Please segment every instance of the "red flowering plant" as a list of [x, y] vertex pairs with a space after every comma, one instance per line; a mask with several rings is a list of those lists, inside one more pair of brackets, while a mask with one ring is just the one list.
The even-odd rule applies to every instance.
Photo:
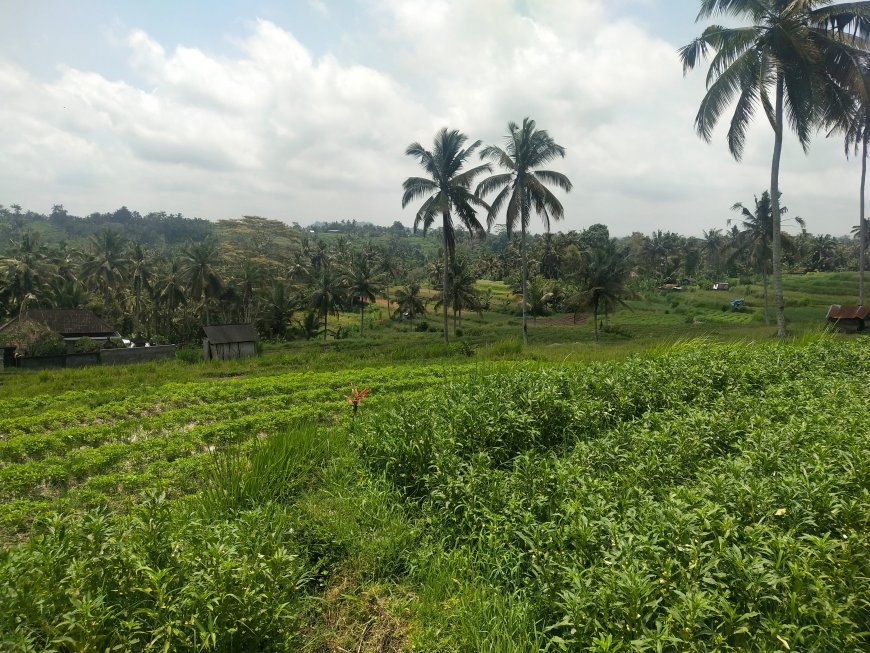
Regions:
[[352, 384], [351, 387], [351, 394], [345, 397], [349, 403], [353, 406], [353, 418], [355, 418], [357, 414], [360, 402], [365, 398], [369, 391], [368, 387], [358, 390], [356, 386]]

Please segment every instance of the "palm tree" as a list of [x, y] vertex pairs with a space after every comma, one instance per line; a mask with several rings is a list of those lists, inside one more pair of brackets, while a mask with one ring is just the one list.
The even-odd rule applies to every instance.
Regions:
[[318, 277], [309, 301], [309, 307], [316, 310], [323, 319], [323, 336], [325, 342], [328, 334], [328, 314], [338, 315], [338, 309], [345, 297], [346, 286], [344, 276], [334, 271], [332, 266], [325, 263], [321, 267]]
[[480, 295], [475, 286], [477, 280], [471, 267], [465, 259], [460, 257], [452, 260], [448, 278], [447, 293], [443, 292], [443, 286], [439, 299], [436, 303], [436, 308], [449, 305], [453, 310], [454, 336], [461, 320], [462, 311], [468, 309], [480, 311]]
[[[868, 145], [870, 141], [870, 101], [858, 94], [852, 94], [850, 101], [843, 110], [836, 112], [832, 120], [833, 126], [829, 135], [836, 132], [841, 132], [844, 136], [844, 146], [846, 157], [853, 149], [856, 156], [861, 151], [861, 179], [860, 184], [858, 238], [859, 242], [859, 305], [865, 305], [865, 275], [867, 242], [867, 222], [865, 210], [865, 192], [867, 167]], [[864, 67], [864, 86], [870, 88], [870, 69]]]
[[570, 301], [578, 302], [578, 307], [574, 316], [575, 323], [582, 308], [591, 307], [593, 312], [594, 337], [598, 342], [598, 311], [604, 309], [606, 315], [619, 304], [628, 307], [623, 298], [631, 294], [625, 284], [629, 271], [626, 258], [618, 253], [615, 240], [611, 240], [607, 247], [592, 250], [589, 254], [588, 266], [581, 292]]
[[288, 285], [282, 281], [275, 281], [272, 286], [268, 295], [265, 299], [266, 311], [265, 319], [267, 331], [273, 336], [282, 338], [286, 336], [287, 330], [298, 302]]
[[55, 308], [70, 309], [80, 308], [88, 303], [88, 295], [83, 286], [75, 280], [58, 277], [52, 285], [52, 304]]
[[135, 305], [136, 327], [137, 334], [141, 333], [141, 316], [142, 296], [143, 292], [151, 292], [151, 262], [142, 247], [140, 243], [135, 243], [131, 252], [130, 269], [130, 275]]
[[10, 311], [21, 308], [28, 297], [40, 298], [44, 293], [50, 273], [47, 267], [45, 248], [39, 241], [38, 234], [26, 232], [22, 235], [20, 243], [15, 244], [10, 254], [4, 258], [0, 259], [0, 303], [9, 305]]
[[529, 294], [528, 311], [532, 316], [535, 321], [538, 316], [549, 315], [549, 308], [553, 303], [555, 296], [551, 286], [543, 275], [538, 275], [530, 281], [528, 290]]
[[403, 273], [403, 263], [398, 251], [394, 245], [390, 244], [379, 248], [378, 253], [379, 267], [385, 278], [384, 283], [384, 290], [387, 303], [387, 314], [392, 315], [390, 289], [391, 284], [395, 284], [397, 279]]
[[385, 280], [384, 275], [373, 266], [371, 257], [361, 254], [352, 256], [350, 264], [345, 273], [345, 278], [348, 294], [360, 303], [360, 335], [363, 336], [364, 314], [366, 305], [370, 302], [374, 302], [377, 294], [381, 292]]
[[773, 223], [772, 246], [774, 286], [778, 336], [786, 337], [782, 280], [782, 248], [779, 197], [779, 171], [782, 148], [785, 113], [806, 152], [813, 129], [825, 118], [826, 106], [837, 104], [837, 98], [843, 90], [852, 88], [863, 97], [868, 96], [861, 77], [862, 49], [870, 32], [870, 2], [833, 3], [829, 0], [702, 0], [697, 20], [722, 15], [746, 19], [751, 25], [732, 28], [712, 24], [696, 39], [679, 51], [684, 74], [701, 63], [711, 49], [715, 51], [707, 77], [707, 91], [695, 120], [697, 133], [708, 142], [721, 115], [736, 96], [737, 101], [728, 132], [729, 151], [738, 161], [741, 157], [748, 125], [757, 107], [762, 106], [774, 132], [770, 190]]
[[240, 301], [242, 309], [242, 322], [249, 324], [253, 323], [256, 306], [257, 289], [268, 272], [268, 260], [245, 258], [241, 262], [234, 276], [241, 289], [241, 296]]
[[[433, 150], [429, 151], [416, 142], [408, 146], [405, 153], [417, 159], [430, 178], [409, 177], [403, 184], [402, 208], [419, 199], [426, 198], [415, 216], [414, 227], [415, 232], [422, 224], [424, 235], [440, 213], [442, 221], [443, 257], [443, 288], [448, 288], [448, 272], [455, 250], [455, 236], [453, 218], [454, 211], [463, 226], [480, 235], [486, 233], [476, 216], [475, 207], [490, 211], [489, 205], [469, 190], [476, 176], [491, 170], [488, 164], [474, 167], [462, 173], [463, 167], [481, 143], [479, 139], [464, 149], [468, 137], [459, 131], [442, 128], [435, 136]], [[445, 343], [449, 343], [447, 306], [446, 301], [443, 305], [443, 330]]]
[[83, 279], [91, 284], [94, 289], [101, 293], [107, 309], [115, 305], [113, 295], [124, 282], [129, 270], [131, 262], [125, 255], [127, 242], [119, 233], [109, 229], [105, 229], [91, 238], [90, 242], [91, 254], [84, 262], [81, 269]]
[[320, 318], [315, 310], [310, 310], [305, 313], [303, 320], [297, 322], [305, 334], [306, 340], [310, 340], [318, 336], [320, 332], [319, 326], [320, 322]]
[[703, 236], [701, 248], [708, 266], [716, 278], [721, 274], [721, 262], [722, 256], [725, 250], [726, 239], [721, 230], [715, 228], [702, 232]]
[[495, 146], [488, 146], [481, 151], [481, 157], [490, 159], [508, 171], [488, 177], [478, 185], [475, 193], [482, 196], [497, 191], [488, 215], [488, 226], [492, 226], [501, 208], [506, 205], [506, 224], [509, 235], [519, 223], [521, 234], [521, 249], [522, 323], [524, 345], [528, 343], [527, 316], [527, 288], [528, 266], [526, 234], [532, 209], [542, 218], [549, 233], [551, 220], [560, 220], [564, 213], [562, 205], [548, 188], [547, 183], [557, 186], [568, 192], [572, 187], [570, 180], [563, 174], [538, 168], [565, 154], [565, 148], [555, 142], [545, 130], [537, 130], [535, 121], [525, 117], [521, 126], [509, 121], [505, 149]]
[[204, 312], [205, 324], [210, 325], [208, 305], [208, 299], [219, 297], [223, 291], [224, 283], [215, 265], [218, 258], [218, 246], [216, 241], [212, 239], [207, 239], [199, 242], [188, 244], [182, 251], [182, 268], [180, 272], [186, 280], [191, 296], [198, 299]]
[[422, 315], [426, 313], [425, 302], [420, 294], [421, 287], [418, 283], [412, 282], [398, 290], [396, 294], [397, 313], [401, 315], [408, 314], [412, 325], [416, 315]]
[[[764, 307], [764, 316], [765, 324], [769, 324], [768, 274], [772, 268], [773, 258], [772, 252], [773, 234], [772, 204], [770, 195], [768, 191], [764, 191], [760, 199], [754, 198], [755, 207], [752, 212], [740, 202], [733, 204], [732, 209], [741, 213], [743, 217], [742, 224], [744, 228], [739, 233], [736, 240], [736, 252], [742, 252], [746, 254], [750, 265], [761, 272], [763, 285]], [[782, 234], [783, 243], [790, 247], [790, 237], [786, 234]], [[788, 212], [788, 208], [780, 205], [780, 215]], [[803, 227], [804, 223], [799, 216], [794, 219]]]

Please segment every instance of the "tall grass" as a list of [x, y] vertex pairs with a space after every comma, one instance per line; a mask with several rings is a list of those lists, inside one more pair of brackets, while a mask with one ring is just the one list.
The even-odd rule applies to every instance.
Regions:
[[196, 501], [204, 517], [213, 517], [230, 511], [243, 510], [273, 502], [287, 502], [316, 480], [315, 476], [322, 467], [334, 448], [340, 446], [335, 432], [328, 439], [315, 423], [309, 421], [300, 423], [266, 436], [255, 439], [244, 446], [228, 448], [215, 453], [206, 486]]

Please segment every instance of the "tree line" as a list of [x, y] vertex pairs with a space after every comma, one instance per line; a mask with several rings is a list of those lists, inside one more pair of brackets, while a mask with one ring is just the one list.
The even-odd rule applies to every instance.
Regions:
[[[613, 238], [603, 223], [578, 231], [523, 234], [496, 224], [485, 238], [461, 229], [454, 231], [454, 255], [448, 259], [446, 293], [442, 229], [434, 228], [427, 238], [399, 225], [380, 227], [360, 222], [342, 221], [305, 228], [255, 216], [209, 223], [201, 238], [180, 243], [129, 238], [119, 227], [102, 225], [84, 240], [76, 234], [36, 231], [47, 215], [11, 229], [0, 258], [0, 320], [12, 319], [29, 308], [91, 308], [127, 335], [142, 334], [157, 341], [196, 342], [202, 323], [254, 323], [265, 338], [312, 338], [347, 333], [335, 320], [341, 310], [359, 313], [359, 331], [365, 333], [366, 317], [378, 297], [386, 307], [385, 316], [419, 328], [421, 316], [437, 311], [453, 311], [453, 332], [460, 328], [463, 312], [493, 310], [524, 312], [532, 319], [555, 311], [609, 313], [627, 297], [667, 282], [681, 283], [685, 278], [704, 285], [735, 276], [765, 280], [772, 269], [770, 195], [763, 193], [752, 202], [735, 205], [734, 220], [729, 229], [710, 228], [699, 239], [664, 231]], [[785, 265], [791, 271], [857, 269], [858, 242], [853, 238], [813, 235], [802, 228], [785, 239]], [[503, 306], [476, 286], [479, 279], [503, 280], [516, 292], [516, 301]], [[0, 223], [7, 227], [15, 209], [0, 208]], [[88, 232], [92, 218], [77, 218]], [[524, 269], [526, 273], [525, 303], [521, 301]]]

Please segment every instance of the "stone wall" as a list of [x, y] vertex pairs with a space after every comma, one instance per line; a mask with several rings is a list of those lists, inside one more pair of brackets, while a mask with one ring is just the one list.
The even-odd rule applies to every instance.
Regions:
[[144, 362], [171, 359], [175, 357], [176, 345], [162, 345], [164, 346], [138, 347], [118, 349], [104, 349], [100, 351], [101, 364], [123, 364]]
[[57, 356], [35, 357], [24, 357], [17, 359], [16, 364], [18, 368], [23, 369], [36, 370], [54, 368], [75, 368], [101, 364], [106, 365], [127, 364], [161, 360], [175, 359], [176, 345], [166, 345], [164, 346], [142, 347], [115, 349], [103, 349], [98, 352], [83, 354], [72, 354]]

